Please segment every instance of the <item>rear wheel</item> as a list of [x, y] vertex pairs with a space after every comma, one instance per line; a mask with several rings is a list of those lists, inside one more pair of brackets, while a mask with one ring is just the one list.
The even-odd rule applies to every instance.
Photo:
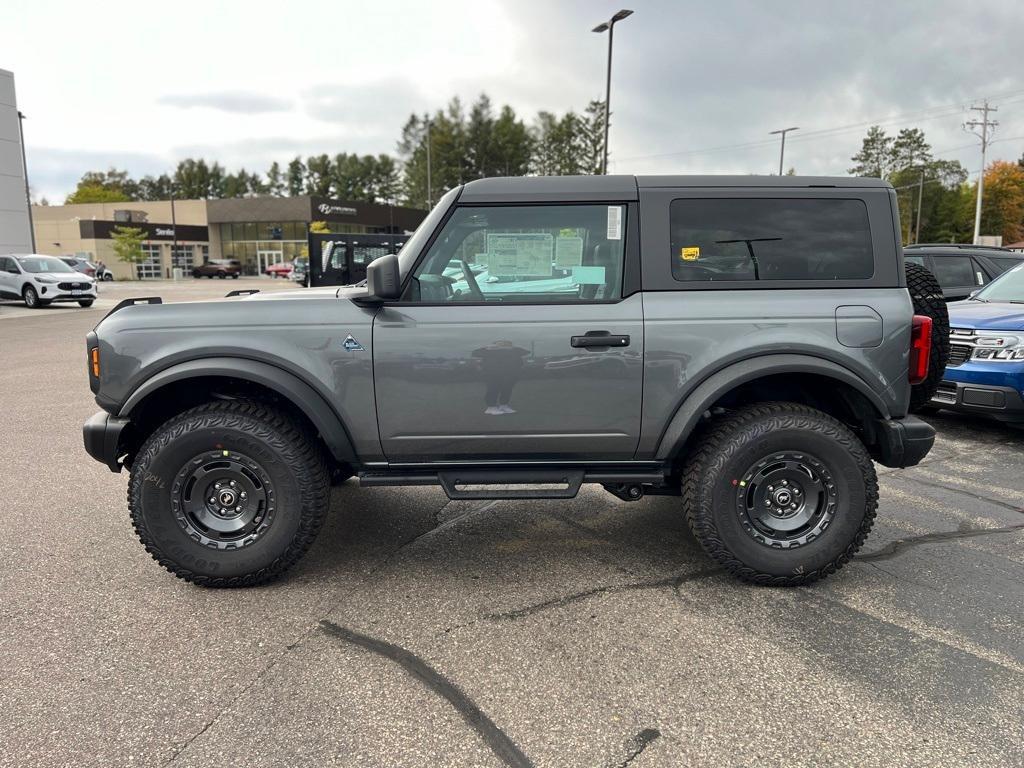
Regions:
[[920, 413], [934, 395], [942, 379], [949, 355], [949, 315], [941, 287], [931, 272], [922, 266], [907, 262], [905, 266], [907, 285], [915, 314], [929, 316], [932, 320], [932, 339], [930, 353], [928, 375], [923, 382], [911, 387], [910, 409]]
[[329, 472], [325, 458], [314, 437], [287, 416], [263, 405], [238, 401], [224, 401], [196, 407], [168, 421], [149, 437], [133, 462], [128, 492], [129, 511], [139, 538], [157, 562], [182, 579], [205, 586], [222, 587], [253, 586], [276, 578], [304, 554], [321, 528], [329, 505]]
[[225, 279], [227, 276], [225, 272], [223, 271], [218, 271], [217, 274], [217, 278], [221, 279]]
[[844, 425], [825, 413], [797, 403], [766, 403], [743, 408], [711, 424], [689, 456], [683, 469], [682, 497], [690, 528], [707, 553], [734, 575], [761, 585], [794, 586], [810, 583], [840, 569], [862, 545], [875, 519], [878, 494], [877, 478], [870, 457], [858, 438]]

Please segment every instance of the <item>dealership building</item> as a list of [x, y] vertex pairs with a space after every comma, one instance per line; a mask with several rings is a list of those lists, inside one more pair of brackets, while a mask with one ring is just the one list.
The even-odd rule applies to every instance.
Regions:
[[[241, 262], [243, 274], [259, 275], [270, 265], [305, 255], [311, 223], [318, 222], [318, 229], [335, 233], [402, 233], [414, 231], [427, 212], [403, 207], [307, 196], [81, 204], [32, 207], [37, 252], [55, 255], [76, 255], [94, 261], [102, 260], [118, 279], [173, 277], [176, 267], [186, 275], [196, 266], [209, 259], [233, 258]], [[119, 261], [113, 249], [113, 231], [120, 226], [143, 229], [143, 261], [135, 266]]]
[[13, 73], [0, 68], [0, 253], [31, 252], [31, 231], [24, 167], [24, 159], [19, 110], [16, 103]]

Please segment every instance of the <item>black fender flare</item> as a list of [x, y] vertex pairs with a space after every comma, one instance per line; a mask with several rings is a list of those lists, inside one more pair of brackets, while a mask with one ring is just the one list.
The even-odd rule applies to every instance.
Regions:
[[742, 360], [716, 372], [699, 384], [684, 399], [662, 434], [655, 456], [658, 460], [668, 460], [677, 455], [704, 413], [721, 397], [741, 384], [770, 375], [789, 373], [813, 373], [837, 380], [849, 385], [865, 397], [877, 411], [880, 418], [887, 419], [890, 415], [888, 408], [882, 398], [857, 374], [838, 364], [825, 359], [803, 354], [772, 354]]
[[357, 464], [357, 457], [351, 439], [341, 418], [323, 397], [309, 385], [293, 374], [270, 364], [243, 358], [214, 357], [197, 359], [176, 364], [153, 375], [136, 388], [119, 409], [117, 416], [128, 418], [133, 410], [147, 397], [168, 384], [186, 379], [212, 376], [241, 379], [267, 387], [286, 399], [303, 412], [318, 431], [335, 459], [346, 464]]

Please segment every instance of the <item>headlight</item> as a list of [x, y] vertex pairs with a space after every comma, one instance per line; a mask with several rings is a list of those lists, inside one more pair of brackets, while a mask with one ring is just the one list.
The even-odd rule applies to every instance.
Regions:
[[1024, 360], [1024, 341], [1021, 337], [994, 331], [978, 331], [974, 349], [972, 355], [972, 359], [994, 361], [1017, 361]]
[[50, 278], [40, 277], [35, 278], [36, 282], [43, 284], [54, 284], [58, 283], [58, 280]]

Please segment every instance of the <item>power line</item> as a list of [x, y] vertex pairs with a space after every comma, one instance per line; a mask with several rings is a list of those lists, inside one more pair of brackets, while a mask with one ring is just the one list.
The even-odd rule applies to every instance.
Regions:
[[[884, 126], [906, 121], [914, 120], [919, 122], [947, 117], [963, 112], [969, 101], [933, 107], [883, 118], [878, 118], [857, 123], [805, 131], [790, 140], [800, 142], [836, 135], [874, 125]], [[618, 158], [617, 163], [628, 161], [706, 154], [722, 151], [761, 147], [775, 144], [774, 139], [753, 141], [691, 150]], [[1024, 99], [1024, 91], [1017, 91], [987, 98], [998, 98], [1005, 99], [1004, 103], [1010, 103]]]

